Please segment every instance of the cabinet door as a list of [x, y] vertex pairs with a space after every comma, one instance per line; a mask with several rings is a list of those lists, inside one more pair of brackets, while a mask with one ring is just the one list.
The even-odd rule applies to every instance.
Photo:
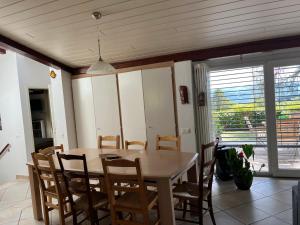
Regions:
[[103, 136], [112, 135], [121, 135], [119, 107], [118, 99], [117, 84], [116, 75], [107, 75], [103, 76], [92, 77], [92, 81], [94, 101], [95, 114], [96, 134], [99, 135], [105, 135]]
[[73, 93], [74, 106], [76, 126], [77, 135], [78, 147], [95, 148], [97, 143], [96, 139], [95, 116], [94, 112], [93, 95], [91, 78], [83, 78], [81, 79], [75, 79], [72, 81]]
[[146, 121], [147, 133], [147, 137], [149, 145], [149, 149], [155, 149], [156, 135], [176, 135], [176, 128], [174, 110], [173, 86], [172, 81], [172, 73], [171, 68], [167, 67], [166, 68], [148, 69], [142, 71], [142, 76], [144, 96], [145, 113]]
[[130, 141], [134, 140], [145, 141], [147, 140], [146, 133], [145, 115], [144, 106], [143, 91], [141, 71], [132, 71], [134, 72], [120, 73], [118, 76], [119, 83], [120, 103], [122, 115], [122, 122], [123, 134], [124, 140], [128, 140]]

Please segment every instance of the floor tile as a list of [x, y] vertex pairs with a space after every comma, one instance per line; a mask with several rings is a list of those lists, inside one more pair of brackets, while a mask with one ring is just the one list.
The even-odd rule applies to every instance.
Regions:
[[292, 206], [292, 191], [290, 190], [286, 190], [288, 191], [283, 191], [275, 194], [271, 196], [270, 197], [272, 198], [280, 201], [291, 206]]
[[226, 193], [218, 196], [213, 197], [213, 203], [219, 208], [224, 210], [227, 209], [235, 207], [246, 203], [251, 202], [258, 199], [264, 198], [265, 196], [259, 193], [252, 190], [247, 191], [235, 190], [236, 191]]
[[263, 211], [254, 207], [249, 203], [249, 204], [244, 205], [224, 211], [241, 222], [245, 224], [250, 224], [266, 218], [270, 216], [270, 215]]
[[7, 223], [14, 223], [18, 221], [20, 217], [21, 213], [21, 209], [10, 207], [12, 208], [5, 208], [0, 210], [0, 223], [1, 225]]
[[275, 215], [273, 216], [289, 224], [292, 224], [293, 223], [292, 210], [293, 209], [290, 209], [288, 210]]
[[252, 201], [251, 205], [271, 215], [274, 215], [287, 210], [291, 208], [291, 206], [287, 204], [277, 200], [270, 197], [266, 197], [253, 202]]
[[12, 186], [7, 189], [1, 199], [1, 201], [9, 202], [12, 201], [12, 202], [17, 201], [25, 200], [26, 198], [27, 191], [29, 187], [29, 185], [28, 183], [20, 182], [21, 183], [17, 183], [17, 185]]
[[[292, 197], [290, 188], [298, 182], [296, 180], [284, 179], [277, 179], [262, 177], [255, 177], [250, 191], [239, 191], [232, 180], [224, 182], [214, 178], [213, 189], [213, 204], [215, 217], [217, 225], [241, 225], [245, 224], [266, 225], [280, 225], [292, 224], [292, 216], [291, 203]], [[15, 181], [0, 185], [0, 225], [6, 224], [9, 225], [13, 224], [28, 225], [42, 225], [44, 221], [36, 221], [33, 219], [31, 197], [28, 181]], [[54, 209], [50, 216], [51, 225], [58, 225], [58, 214]], [[212, 225], [209, 214], [204, 217], [204, 225]], [[189, 223], [178, 222], [177, 225], [186, 225]], [[70, 220], [65, 223], [68, 225], [72, 225], [72, 221]], [[109, 222], [101, 223], [104, 225], [109, 224]]]
[[254, 223], [251, 225], [287, 225], [289, 224], [285, 223], [282, 221], [274, 217], [271, 217], [264, 219], [260, 221]]

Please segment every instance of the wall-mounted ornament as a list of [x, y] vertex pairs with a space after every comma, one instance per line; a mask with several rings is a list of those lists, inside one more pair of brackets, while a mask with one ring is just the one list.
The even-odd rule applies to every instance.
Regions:
[[56, 79], [56, 73], [52, 70], [51, 69], [49, 76], [50, 74], [50, 77], [54, 79], [55, 77]]
[[197, 98], [198, 102], [198, 106], [205, 106], [206, 104], [206, 96], [205, 92], [200, 92], [198, 95], [198, 100]]
[[188, 94], [188, 90], [187, 86], [182, 85], [178, 87], [180, 88], [179, 89], [181, 101], [182, 104], [187, 104], [189, 103]]

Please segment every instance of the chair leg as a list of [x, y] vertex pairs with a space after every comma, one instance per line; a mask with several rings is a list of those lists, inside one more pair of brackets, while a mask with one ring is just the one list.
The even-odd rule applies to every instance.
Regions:
[[48, 208], [45, 204], [44, 202], [44, 208], [43, 206], [44, 210], [44, 219], [45, 225], [49, 225], [50, 224], [49, 219], [49, 212]]
[[199, 225], [203, 225], [203, 202], [201, 199], [200, 204], [198, 201], [198, 206], [196, 207], [198, 207]]
[[143, 213], [143, 220], [144, 218], [143, 224], [146, 225], [150, 225], [150, 221], [149, 212], [147, 211]]
[[66, 205], [62, 202], [60, 202], [59, 205], [59, 215], [60, 225], [65, 225], [65, 215], [64, 210]]
[[185, 219], [186, 218], [187, 204], [187, 200], [184, 200], [183, 205], [183, 213], [182, 218]]
[[112, 225], [117, 225], [117, 212], [113, 209], [111, 209], [111, 219]]
[[214, 214], [212, 204], [212, 197], [210, 194], [208, 197], [208, 204], [209, 212], [213, 225], [216, 225], [215, 218], [214, 219]]

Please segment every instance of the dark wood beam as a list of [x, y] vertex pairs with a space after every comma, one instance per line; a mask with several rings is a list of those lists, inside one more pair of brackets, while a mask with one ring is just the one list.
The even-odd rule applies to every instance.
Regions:
[[[259, 52], [263, 52], [296, 47], [300, 47], [300, 35], [296, 35], [298, 36], [293, 36], [262, 40], [225, 46], [198, 50], [178, 53], [159, 56], [146, 58], [135, 60], [120, 62], [113, 63], [113, 66], [118, 69], [138, 66], [157, 63], [169, 61], [182, 61], [187, 60], [200, 61], [209, 59], [214, 58], [245, 54]], [[86, 73], [87, 67], [81, 67], [75, 69], [74, 74], [81, 74]]]
[[[27, 57], [39, 62], [48, 66], [51, 66], [56, 68], [60, 68], [64, 70], [73, 74], [74, 73], [74, 69], [73, 68], [58, 61], [46, 55], [26, 46], [15, 41], [0, 34], [0, 46], [5, 48], [6, 49], [11, 50], [20, 54]], [[1, 47], [0, 49], [0, 54], [1, 52]]]
[[2, 48], [0, 48], [0, 54], [6, 54], [6, 49]]

